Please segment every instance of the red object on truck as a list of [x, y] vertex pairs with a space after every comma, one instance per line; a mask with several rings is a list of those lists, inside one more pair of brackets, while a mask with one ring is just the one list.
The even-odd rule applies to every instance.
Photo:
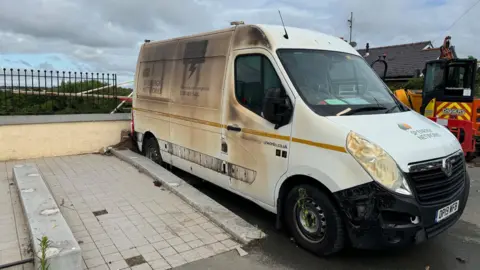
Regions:
[[431, 120], [437, 123], [446, 127], [456, 136], [462, 147], [465, 156], [469, 153], [475, 153], [475, 129], [472, 121], [461, 120], [453, 119], [448, 119], [433, 117], [427, 117]]

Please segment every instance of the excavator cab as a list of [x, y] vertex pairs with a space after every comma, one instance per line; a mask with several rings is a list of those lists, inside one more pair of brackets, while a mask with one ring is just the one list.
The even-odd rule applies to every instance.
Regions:
[[[473, 100], [474, 100], [475, 78], [477, 63], [476, 59], [440, 59], [427, 62], [425, 70], [424, 85], [422, 93], [422, 104], [420, 109], [420, 113], [427, 117], [439, 117], [447, 119], [451, 119], [470, 120]], [[431, 108], [436, 107], [435, 111]]]
[[451, 37], [447, 36], [444, 40], [443, 44], [440, 48], [440, 55], [438, 60], [434, 60], [427, 62], [423, 72], [424, 76], [423, 90], [415, 89], [398, 89], [393, 91], [396, 98], [409, 107], [435, 122], [444, 126], [450, 130], [457, 138], [461, 144], [468, 161], [472, 159], [476, 156], [475, 149], [480, 150], [480, 115], [480, 99], [475, 97], [475, 77], [477, 73], [477, 59], [458, 59], [454, 53], [450, 44]]
[[427, 62], [425, 70], [424, 85], [422, 93], [422, 104], [420, 108], [420, 113], [432, 120], [448, 128], [457, 138], [461, 144], [467, 159], [473, 159], [475, 156], [477, 108], [475, 100], [475, 79], [477, 64], [476, 59], [440, 59]]

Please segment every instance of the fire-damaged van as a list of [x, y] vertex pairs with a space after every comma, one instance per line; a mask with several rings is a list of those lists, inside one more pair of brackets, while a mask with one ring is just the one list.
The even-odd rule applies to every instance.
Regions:
[[300, 246], [319, 255], [330, 255], [340, 250], [348, 243], [360, 248], [377, 248], [400, 247], [424, 241], [446, 230], [458, 220], [466, 205], [470, 184], [462, 149], [456, 137], [445, 128], [402, 105], [360, 55], [344, 40], [309, 30], [271, 25], [247, 25], [238, 23], [227, 29], [162, 41], [144, 42], [138, 58], [132, 116], [132, 134], [143, 155], [160, 164], [170, 164], [250, 200], [267, 210], [277, 214], [277, 225], [285, 226]]

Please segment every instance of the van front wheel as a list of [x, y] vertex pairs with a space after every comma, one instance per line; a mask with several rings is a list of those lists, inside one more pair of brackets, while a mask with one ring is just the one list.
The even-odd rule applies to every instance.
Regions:
[[145, 142], [144, 149], [144, 156], [158, 164], [162, 164], [162, 159], [157, 140], [153, 137], [149, 137]]
[[286, 224], [290, 232], [298, 244], [302, 247], [318, 255], [323, 256], [330, 255], [339, 251], [344, 247], [345, 241], [345, 233], [340, 214], [328, 196], [322, 190], [310, 185], [300, 185], [293, 188], [287, 196], [284, 215]]

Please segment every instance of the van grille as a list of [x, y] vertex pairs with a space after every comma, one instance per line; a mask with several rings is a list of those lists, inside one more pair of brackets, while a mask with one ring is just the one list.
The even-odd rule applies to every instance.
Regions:
[[[420, 204], [427, 205], [439, 204], [449, 202], [459, 191], [463, 189], [465, 182], [465, 162], [462, 152], [442, 159], [415, 164], [410, 166], [409, 178], [418, 200]], [[448, 163], [451, 163], [451, 174], [448, 174]]]

